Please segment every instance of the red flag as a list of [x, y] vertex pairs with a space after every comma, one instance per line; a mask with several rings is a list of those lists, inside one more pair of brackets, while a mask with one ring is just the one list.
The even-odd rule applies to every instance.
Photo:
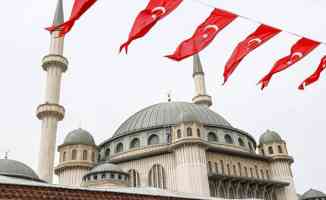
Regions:
[[181, 4], [182, 0], [150, 0], [146, 8], [139, 13], [134, 23], [131, 31], [129, 35], [128, 41], [121, 45], [120, 49], [120, 53], [125, 47], [126, 54], [128, 51], [128, 47], [131, 43], [133, 41], [146, 35], [157, 22], [162, 19], [168, 15], [173, 11]]
[[299, 61], [307, 55], [317, 47], [320, 43], [306, 38], [302, 38], [298, 41], [297, 41], [291, 49], [291, 54], [281, 59], [276, 62], [271, 70], [264, 78], [260, 80], [258, 84], [262, 84], [261, 89], [263, 89], [268, 86], [269, 83], [273, 75], [284, 70], [288, 68]]
[[180, 44], [176, 50], [173, 55], [169, 55], [165, 57], [167, 57], [174, 60], [179, 61], [198, 53], [210, 44], [219, 32], [222, 30], [234, 20], [237, 18], [237, 15], [223, 10], [218, 9], [214, 9], [210, 15], [196, 30], [192, 37], [184, 41]]
[[224, 74], [224, 84], [226, 83], [228, 79], [238, 66], [243, 59], [251, 52], [262, 45], [276, 35], [282, 31], [280, 30], [263, 24], [258, 27], [256, 31], [251, 34], [244, 40], [238, 44], [236, 48], [233, 52], [225, 67]]
[[299, 88], [300, 90], [304, 90], [306, 86], [307, 86], [317, 81], [318, 81], [319, 78], [321, 74], [326, 68], [326, 56], [324, 56], [321, 61], [317, 69], [313, 74], [300, 84]]
[[74, 25], [77, 20], [97, 1], [98, 0], [75, 0], [71, 14], [71, 15], [68, 21], [64, 22], [64, 23], [57, 26], [53, 26], [46, 29], [51, 32], [52, 32], [58, 29], [61, 31], [59, 36], [62, 37], [70, 31]]

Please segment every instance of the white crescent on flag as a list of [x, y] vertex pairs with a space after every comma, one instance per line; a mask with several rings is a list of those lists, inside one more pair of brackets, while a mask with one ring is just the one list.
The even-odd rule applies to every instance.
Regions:
[[258, 45], [262, 43], [262, 40], [260, 38], [256, 38], [254, 39], [250, 39], [252, 40], [248, 41], [248, 45], [252, 45], [253, 44], [258, 43]]
[[296, 52], [292, 54], [291, 57], [290, 62], [289, 60], [288, 64], [292, 64], [293, 60], [293, 58], [294, 60], [297, 56], [299, 60], [301, 58], [305, 55], [301, 52]]
[[159, 17], [161, 15], [164, 15], [166, 12], [166, 8], [162, 6], [158, 6], [160, 7], [156, 7], [152, 9], [152, 17], [155, 21], [156, 18], [157, 20], [158, 14], [156, 14], [154, 13], [160, 11]]
[[[206, 31], [211, 29], [215, 31], [213, 32], [218, 32], [219, 31], [219, 27], [216, 25], [209, 24], [211, 25], [207, 25], [204, 30], [206, 32]], [[204, 40], [205, 39], [208, 37], [208, 34], [206, 33], [203, 35]]]

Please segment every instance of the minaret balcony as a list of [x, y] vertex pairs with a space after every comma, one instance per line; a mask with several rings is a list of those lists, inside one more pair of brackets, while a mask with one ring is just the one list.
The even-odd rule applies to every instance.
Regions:
[[59, 121], [63, 120], [65, 113], [65, 108], [57, 104], [53, 104], [47, 103], [40, 105], [37, 109], [37, 117], [41, 120], [45, 118], [45, 117], [52, 116], [56, 117]]
[[62, 69], [62, 73], [63, 72], [67, 71], [68, 65], [69, 64], [68, 60], [64, 57], [60, 55], [50, 55], [52, 54], [45, 56], [42, 61], [42, 67], [45, 71], [49, 70], [47, 69], [52, 66], [59, 67]]
[[201, 105], [205, 105], [210, 106], [212, 105], [212, 100], [211, 96], [205, 95], [199, 95], [195, 96], [192, 100], [193, 100], [193, 103]]

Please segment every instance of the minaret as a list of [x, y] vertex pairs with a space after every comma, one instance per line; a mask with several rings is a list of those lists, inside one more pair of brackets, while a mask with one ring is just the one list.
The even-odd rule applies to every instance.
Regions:
[[[50, 47], [49, 54], [43, 58], [42, 62], [42, 66], [43, 70], [47, 72], [46, 90], [45, 103], [37, 107], [37, 117], [42, 121], [42, 125], [38, 168], [38, 173], [40, 178], [48, 183], [52, 183], [54, 168], [55, 150], [56, 142], [57, 126], [58, 122], [64, 119], [65, 110], [63, 106], [59, 105], [61, 81], [62, 74], [67, 70], [68, 62], [66, 58], [63, 55], [64, 38], [58, 38], [59, 30], [55, 30], [55, 31], [51, 33], [51, 43]], [[58, 0], [56, 11], [53, 23], [53, 25], [57, 25], [63, 23], [64, 19], [63, 12], [62, 0]]]
[[193, 99], [193, 103], [200, 105], [204, 105], [210, 107], [212, 104], [212, 100], [211, 96], [207, 95], [206, 87], [205, 82], [205, 77], [201, 61], [200, 62], [200, 58], [198, 54], [195, 54], [193, 57], [193, 77], [195, 85], [195, 91], [196, 93], [194, 98]]

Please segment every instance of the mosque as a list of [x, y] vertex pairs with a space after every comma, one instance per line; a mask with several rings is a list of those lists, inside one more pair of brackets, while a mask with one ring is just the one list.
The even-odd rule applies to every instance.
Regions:
[[[58, 122], [64, 119], [65, 108], [59, 104], [62, 74], [68, 69], [68, 60], [63, 56], [64, 38], [57, 37], [59, 32], [55, 31], [51, 36], [50, 53], [43, 58], [42, 67], [47, 75], [45, 103], [40, 105], [37, 109], [37, 117], [41, 120], [42, 124], [38, 172], [37, 174], [29, 167], [20, 162], [7, 159], [0, 160], [0, 198], [13, 199], [54, 199], [168, 199], [253, 199], [280, 200], [326, 200], [326, 195], [316, 190], [310, 190], [301, 196], [296, 193], [291, 166], [294, 162], [294, 158], [290, 156], [286, 142], [277, 132], [269, 130], [262, 134], [258, 142], [247, 132], [232, 126], [228, 121], [209, 107], [214, 103], [206, 90], [204, 70], [198, 54], [193, 57], [193, 76], [195, 87], [195, 96], [191, 102], [174, 102], [170, 101], [152, 105], [139, 111], [124, 121], [111, 138], [97, 144], [91, 133], [82, 129], [74, 130], [67, 134], [62, 144], [56, 147], [56, 138]], [[54, 21], [54, 25], [60, 24], [64, 21], [62, 0], [58, 0]], [[59, 163], [55, 166], [54, 162], [56, 150], [59, 154]], [[58, 176], [59, 184], [53, 185], [53, 178], [54, 174]]]

